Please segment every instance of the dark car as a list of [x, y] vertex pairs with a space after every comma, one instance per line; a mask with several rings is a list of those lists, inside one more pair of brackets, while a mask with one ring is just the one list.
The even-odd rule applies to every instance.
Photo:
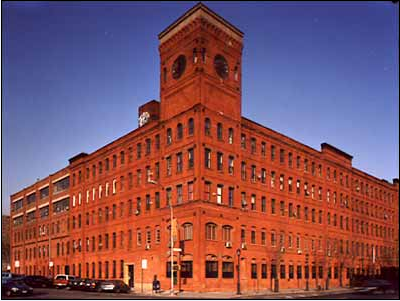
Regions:
[[89, 279], [88, 278], [86, 282], [85, 280], [85, 286], [86, 286], [85, 290], [90, 291], [98, 291], [98, 290], [101, 280]]
[[28, 286], [35, 287], [52, 287], [52, 280], [44, 276], [36, 275], [28, 275], [30, 276], [26, 276], [22, 279]]
[[16, 295], [31, 295], [33, 292], [33, 288], [27, 285], [22, 281], [18, 280], [8, 280], [3, 283], [2, 281], [2, 294], [3, 294], [9, 297], [9, 296]]
[[389, 281], [382, 279], [367, 279], [362, 282], [362, 286], [365, 287], [370, 288], [369, 292], [370, 291], [380, 291], [385, 292], [393, 288], [393, 284]]
[[69, 285], [67, 285], [71, 288], [69, 289], [77, 290], [81, 288], [81, 282], [84, 280], [81, 278], [76, 278], [74, 279], [69, 281]]

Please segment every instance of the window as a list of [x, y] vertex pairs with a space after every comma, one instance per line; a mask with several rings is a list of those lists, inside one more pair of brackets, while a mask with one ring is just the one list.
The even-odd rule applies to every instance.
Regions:
[[205, 182], [204, 192], [204, 196], [205, 200], [210, 201], [211, 191], [211, 183], [209, 182]]
[[276, 234], [275, 232], [271, 232], [271, 246], [275, 247], [276, 245]]
[[275, 214], [276, 213], [275, 202], [276, 202], [275, 199], [272, 199], [271, 202], [271, 214]]
[[211, 132], [211, 123], [209, 118], [206, 118], [205, 121], [205, 135], [209, 136]]
[[243, 162], [241, 164], [241, 176], [242, 180], [246, 180], [246, 164], [247, 163]]
[[183, 168], [183, 162], [182, 153], [178, 153], [176, 156], [177, 162], [176, 161], [177, 167], [177, 173], [178, 173], [182, 172]]
[[188, 168], [190, 169], [194, 167], [194, 150], [195, 149], [191, 148], [188, 151]]
[[193, 118], [190, 118], [188, 122], [188, 135], [190, 136], [194, 134], [194, 122]]
[[251, 198], [251, 210], [256, 210], [256, 195], [252, 195]]
[[251, 266], [251, 278], [253, 279], [257, 279], [257, 265], [256, 263], [252, 263]]
[[274, 161], [275, 159], [275, 146], [273, 145], [271, 145], [271, 161]]
[[228, 194], [228, 205], [229, 207], [233, 207], [234, 201], [234, 189], [233, 187], [229, 187]]
[[211, 150], [206, 148], [205, 151], [205, 167], [209, 169], [211, 168]]
[[166, 141], [167, 145], [170, 145], [172, 142], [172, 129], [170, 128], [168, 128], [166, 134]]
[[280, 149], [280, 163], [283, 164], [284, 164], [285, 151], [282, 149]]
[[149, 194], [147, 194], [146, 197], [146, 205], [145, 209], [148, 211], [150, 210], [151, 206], [151, 199]]
[[263, 196], [261, 198], [261, 210], [262, 212], [266, 212], [266, 198], [267, 197]]
[[230, 175], [233, 175], [234, 171], [234, 158], [233, 156], [229, 156], [228, 167], [228, 171]]
[[217, 136], [218, 140], [222, 140], [223, 138], [223, 127], [221, 123], [218, 123], [217, 126]]
[[56, 194], [61, 192], [69, 188], [70, 184], [69, 181], [69, 177], [66, 177], [58, 181], [53, 184], [53, 194]]
[[193, 238], [193, 225], [190, 223], [186, 223], [182, 225], [183, 229], [183, 240], [192, 240]]
[[261, 154], [264, 158], [266, 155], [266, 144], [267, 143], [263, 142], [261, 144]]
[[255, 154], [256, 152], [256, 140], [255, 138], [251, 138], [251, 154]]
[[223, 171], [223, 154], [220, 152], [218, 152], [217, 155], [217, 170], [219, 171]]
[[206, 278], [218, 278], [218, 261], [206, 261]]
[[222, 278], [233, 278], [234, 276], [234, 263], [232, 262], [222, 262]]
[[171, 188], [167, 188], [166, 191], [166, 204], [168, 207], [171, 203], [172, 195], [172, 190]]
[[40, 193], [40, 199], [43, 199], [48, 197], [49, 195], [49, 186], [46, 187], [41, 189], [39, 193]]
[[190, 201], [194, 200], [193, 182], [189, 182], [188, 185], [188, 200]]
[[149, 138], [145, 140], [146, 144], [146, 155], [149, 155], [151, 152], [151, 138], [150, 140]]
[[182, 185], [178, 185], [176, 186], [177, 190], [177, 204], [181, 204], [183, 201], [183, 194]]
[[223, 185], [219, 184], [217, 186], [217, 202], [218, 204], [222, 204], [222, 199]]
[[229, 144], [233, 144], [233, 139], [234, 133], [232, 128], [229, 128], [228, 131], [228, 142]]
[[256, 166], [254, 165], [252, 165], [251, 170], [251, 180], [254, 184], [255, 183], [257, 178], [256, 171]]
[[183, 278], [192, 278], [193, 276], [193, 262], [191, 261], [182, 261], [181, 264], [180, 277]]
[[308, 159], [304, 159], [304, 172], [308, 172]]
[[252, 230], [251, 233], [251, 242], [252, 244], [256, 244], [256, 234], [255, 230]]
[[285, 203], [284, 201], [280, 201], [280, 214], [281, 216], [285, 216]]
[[274, 188], [275, 186], [275, 171], [271, 171], [271, 188]]
[[285, 265], [280, 265], [280, 277], [281, 279], [285, 279], [286, 274], [285, 273]]
[[292, 190], [292, 184], [293, 180], [290, 176], [289, 178], [288, 181], [288, 188], [289, 192], [292, 192], [293, 188]]
[[181, 140], [183, 137], [183, 127], [181, 123], [180, 122], [177, 126], [177, 140]]
[[207, 225], [206, 223], [206, 239], [209, 240], [216, 240], [216, 224], [212, 223], [208, 223]]
[[137, 246], [141, 246], [142, 242], [141, 231], [139, 228], [137, 231]]
[[242, 149], [246, 149], [246, 136], [245, 134], [241, 134], [241, 147]]
[[299, 265], [297, 267], [297, 279], [302, 279], [302, 267], [303, 266]]
[[246, 193], [244, 192], [242, 192], [241, 195], [241, 203], [242, 209], [245, 209], [247, 205], [246, 197]]
[[288, 155], [288, 163], [290, 168], [294, 167], [293, 166], [293, 156], [291, 152], [289, 152]]
[[293, 265], [289, 265], [289, 279], [293, 279], [294, 277], [294, 266]]
[[160, 148], [160, 135], [157, 134], [155, 137], [155, 147], [158, 151]]

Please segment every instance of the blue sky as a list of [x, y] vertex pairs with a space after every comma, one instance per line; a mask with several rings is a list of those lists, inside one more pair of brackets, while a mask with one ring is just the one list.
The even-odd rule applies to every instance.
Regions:
[[[127, 133], [137, 127], [137, 107], [151, 99], [159, 99], [159, 64], [157, 35], [197, 2], [50, 2], [2, 2], [2, 213], [9, 213], [9, 195], [68, 165], [68, 159], [80, 152], [91, 152]], [[399, 38], [398, 5], [387, 2], [203, 2], [245, 33], [242, 66], [242, 111], [244, 116], [319, 150], [321, 142], [327, 142], [354, 156], [353, 166], [379, 178], [391, 179], [399, 176], [399, 69], [398, 52]]]

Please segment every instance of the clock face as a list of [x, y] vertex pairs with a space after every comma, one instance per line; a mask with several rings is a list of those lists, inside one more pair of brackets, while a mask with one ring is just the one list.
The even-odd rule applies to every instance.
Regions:
[[215, 70], [220, 77], [224, 79], [225, 79], [228, 77], [229, 69], [228, 64], [226, 60], [222, 55], [219, 54], [215, 56], [214, 61], [214, 66]]
[[183, 73], [184, 73], [186, 65], [186, 58], [184, 55], [180, 55], [174, 62], [172, 66], [172, 76], [175, 80], [176, 79], [180, 78]]
[[140, 127], [147, 123], [150, 117], [150, 114], [148, 112], [144, 112], [139, 116], [138, 120], [139, 124], [139, 128]]

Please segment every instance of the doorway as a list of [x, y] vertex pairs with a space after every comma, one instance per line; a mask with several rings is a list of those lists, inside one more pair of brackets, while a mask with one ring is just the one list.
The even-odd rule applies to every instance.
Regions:
[[134, 288], [134, 266], [135, 265], [131, 264], [129, 265], [128, 266], [128, 278], [129, 276], [128, 283], [129, 287]]
[[69, 265], [65, 265], [65, 274], [68, 275], [69, 275], [69, 270], [70, 272]]

